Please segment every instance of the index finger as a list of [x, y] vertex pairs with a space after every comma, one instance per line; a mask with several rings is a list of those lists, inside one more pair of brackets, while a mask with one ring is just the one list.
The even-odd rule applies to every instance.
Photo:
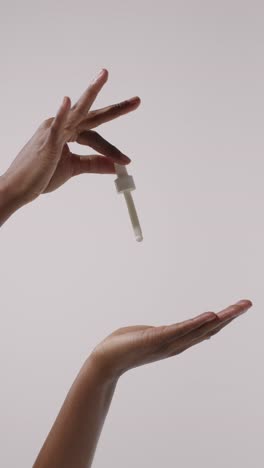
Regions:
[[135, 110], [139, 107], [141, 101], [139, 97], [137, 96], [126, 100], [119, 103], [115, 104], [99, 109], [90, 112], [85, 120], [81, 122], [80, 128], [85, 130], [94, 128], [102, 124], [110, 121], [122, 116]]
[[235, 318], [241, 315], [247, 311], [252, 305], [252, 301], [244, 299], [246, 300], [241, 300], [239, 301], [235, 304], [229, 306], [218, 313], [217, 314], [218, 318], [222, 321], [223, 321]]
[[102, 69], [99, 73], [91, 83], [72, 108], [72, 112], [77, 119], [80, 120], [87, 117], [87, 114], [98, 94], [106, 82], [108, 78], [108, 72], [106, 69]]

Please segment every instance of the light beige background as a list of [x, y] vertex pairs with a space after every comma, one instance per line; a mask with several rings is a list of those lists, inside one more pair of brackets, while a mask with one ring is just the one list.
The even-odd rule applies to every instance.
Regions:
[[130, 167], [137, 185], [135, 197], [145, 237], [141, 245], [134, 241], [123, 200], [115, 192], [113, 176], [83, 176], [70, 182], [55, 193], [42, 197], [16, 214], [1, 230], [0, 257], [1, 266], [0, 299], [1, 322], [0, 343], [1, 388], [0, 393], [1, 466], [7, 468], [31, 466], [82, 363], [96, 343], [117, 327], [135, 324], [161, 324], [179, 321], [207, 310], [217, 310], [241, 298], [254, 300], [254, 309], [216, 337], [176, 358], [133, 370], [120, 381], [94, 462], [95, 467], [219, 467], [259, 468], [263, 462], [263, 363], [264, 159], [264, 52], [264, 5], [262, 1], [207, 0], [121, 1], [2, 1], [0, 18], [1, 78], [1, 147], [0, 170], [4, 170], [44, 118], [54, 115], [65, 93], [75, 101], [101, 66], [109, 69], [109, 80], [96, 104], [100, 106], [138, 94], [142, 99], [142, 107], [137, 112], [102, 128], [102, 134], [134, 159]]

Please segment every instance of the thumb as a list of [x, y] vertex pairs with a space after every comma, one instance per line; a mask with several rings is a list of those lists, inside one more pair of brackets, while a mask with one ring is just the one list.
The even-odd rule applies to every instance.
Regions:
[[86, 173], [103, 174], [116, 174], [115, 167], [113, 161], [106, 157], [101, 155], [96, 155], [82, 156], [72, 153], [73, 176], [74, 176]]

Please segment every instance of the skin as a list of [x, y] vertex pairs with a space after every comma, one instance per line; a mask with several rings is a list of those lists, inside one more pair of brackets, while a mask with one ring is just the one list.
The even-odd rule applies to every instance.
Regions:
[[122, 328], [115, 331], [96, 347], [81, 369], [72, 386], [34, 465], [34, 468], [86, 468], [91, 467], [97, 445], [112, 399], [117, 383], [123, 374], [133, 368], [180, 354], [189, 348], [213, 336], [250, 308], [252, 304], [247, 300], [242, 300], [216, 314], [212, 312], [204, 313], [186, 321], [166, 326], [153, 327], [140, 325]]
[[[76, 103], [71, 108], [71, 101], [69, 97], [65, 97], [55, 117], [48, 118], [41, 124], [32, 137], [22, 149], [7, 171], [0, 178], [0, 226], [19, 208], [36, 199], [39, 195], [56, 190], [68, 180], [74, 176], [86, 173], [111, 174], [115, 173], [114, 163], [123, 164], [128, 164], [131, 160], [117, 148], [107, 141], [93, 129], [109, 121], [135, 110], [140, 105], [140, 97], [135, 97], [117, 104], [111, 105], [104, 108], [90, 111], [91, 107], [108, 78], [108, 71], [103, 69], [87, 88]], [[68, 142], [76, 142], [82, 145], [88, 146], [100, 154], [92, 154], [85, 156], [78, 155], [70, 151]]]
[[[218, 313], [207, 312], [186, 321], [166, 326], [157, 327], [142, 325], [127, 327], [116, 330], [97, 346], [84, 363], [71, 388], [49, 434], [34, 464], [34, 468], [87, 468], [91, 466], [100, 435], [117, 383], [123, 374], [133, 368], [180, 354], [189, 348], [210, 338], [250, 308], [252, 304], [247, 300], [243, 300]], [[108, 71], [102, 70], [75, 104], [71, 107], [70, 97], [65, 97], [56, 115], [44, 121], [18, 155], [6, 172], [0, 178], [0, 226], [4, 223], [17, 209], [34, 200], [42, 194], [56, 190], [73, 176], [85, 173], [95, 173], [104, 174], [115, 173], [114, 163], [128, 164], [131, 160], [119, 150], [104, 139], [92, 129], [100, 125], [136, 109], [140, 103], [140, 99], [136, 97], [118, 104], [91, 111], [91, 107], [108, 78]], [[81, 156], [71, 152], [67, 143], [73, 141], [90, 147], [100, 154]]]

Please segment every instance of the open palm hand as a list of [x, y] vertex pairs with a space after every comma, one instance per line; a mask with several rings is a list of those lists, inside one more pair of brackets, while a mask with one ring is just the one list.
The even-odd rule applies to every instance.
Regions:
[[95, 361], [97, 366], [102, 372], [105, 375], [115, 378], [132, 368], [177, 355], [189, 348], [209, 338], [214, 335], [236, 318], [248, 310], [252, 304], [247, 300], [243, 300], [217, 313], [207, 312], [185, 321], [167, 326], [160, 326], [156, 327], [143, 325], [127, 327], [119, 329], [110, 335], [94, 349], [92, 356]]

